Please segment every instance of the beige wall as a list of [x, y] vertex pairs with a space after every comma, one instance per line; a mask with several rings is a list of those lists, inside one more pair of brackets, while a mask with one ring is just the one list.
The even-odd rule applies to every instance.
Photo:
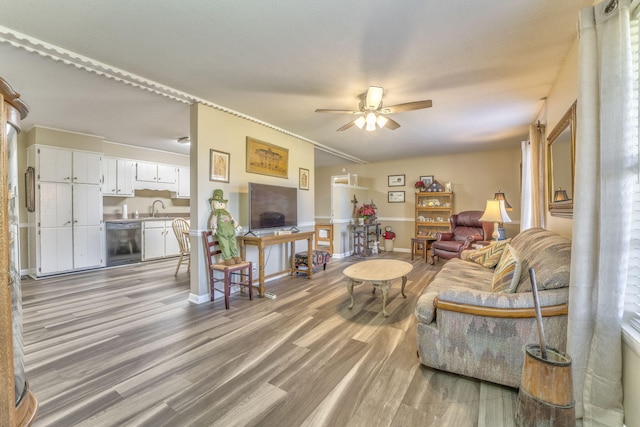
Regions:
[[[550, 133], [577, 99], [578, 89], [578, 42], [576, 40], [569, 53], [552, 88], [540, 113], [537, 118], [541, 123], [546, 125], [546, 135]], [[571, 238], [572, 234], [572, 219], [561, 218], [549, 215], [549, 211], [545, 207], [545, 228]], [[546, 182], [544, 186], [547, 201], [549, 196]], [[546, 147], [546, 136], [545, 138], [545, 149]], [[545, 165], [545, 171], [547, 171], [546, 164]]]
[[[378, 207], [378, 217], [384, 226], [391, 225], [397, 237], [394, 243], [394, 250], [410, 250], [410, 237], [415, 236], [415, 191], [413, 185], [421, 176], [432, 175], [443, 185], [449, 181], [453, 184], [454, 198], [454, 212], [469, 210], [484, 210], [487, 200], [493, 198], [495, 192], [502, 189], [513, 208], [508, 214], [514, 222], [505, 225], [507, 236], [513, 236], [519, 231], [520, 209], [520, 166], [521, 160], [520, 141], [514, 141], [514, 149], [475, 152], [471, 154], [457, 154], [414, 158], [358, 165], [352, 164], [320, 168], [316, 169], [316, 217], [323, 220], [331, 218], [330, 202], [331, 176], [343, 174], [342, 168], [346, 168], [348, 173], [357, 173], [359, 177], [359, 185], [369, 188], [369, 196]], [[405, 191], [405, 203], [387, 203], [387, 191]], [[388, 187], [388, 175], [405, 174], [405, 187]]]
[[[253, 182], [298, 188], [299, 167], [306, 168], [311, 172], [310, 190], [298, 190], [298, 221], [300, 230], [312, 230], [314, 222], [314, 149], [311, 144], [254, 122], [199, 104], [194, 104], [191, 109], [191, 198], [193, 202], [191, 206], [192, 248], [197, 248], [198, 253], [192, 254], [191, 291], [190, 301], [199, 302], [208, 294], [205, 267], [203, 263], [202, 244], [196, 235], [198, 231], [208, 229], [211, 213], [211, 208], [208, 200], [212, 195], [214, 189], [222, 189], [229, 202], [228, 209], [244, 227], [248, 228], [248, 183]], [[247, 135], [289, 150], [288, 178], [280, 178], [246, 172], [246, 139]], [[209, 181], [209, 162], [210, 148], [230, 153], [230, 183], [225, 183]], [[273, 246], [267, 249], [269, 257], [266, 267], [266, 275], [283, 270], [288, 258], [287, 247]], [[247, 250], [247, 259], [257, 264], [257, 251], [252, 247]], [[298, 242], [297, 250], [302, 250], [303, 242]]]
[[638, 345], [635, 351], [629, 346], [623, 343], [622, 348], [622, 359], [624, 404], [625, 424], [627, 427], [640, 426], [640, 407], [638, 404], [638, 392], [640, 389], [640, 356], [637, 352]]

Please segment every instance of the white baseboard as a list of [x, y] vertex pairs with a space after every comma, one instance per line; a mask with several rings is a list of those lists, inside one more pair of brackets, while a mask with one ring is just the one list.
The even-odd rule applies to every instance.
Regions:
[[188, 299], [189, 302], [196, 304], [200, 304], [211, 301], [210, 300], [210, 295], [208, 294], [202, 295], [198, 295], [191, 293], [190, 292]]

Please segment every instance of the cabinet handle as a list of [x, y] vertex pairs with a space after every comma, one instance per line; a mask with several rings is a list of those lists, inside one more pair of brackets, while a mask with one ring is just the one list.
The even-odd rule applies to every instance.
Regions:
[[112, 189], [111, 192], [116, 192], [116, 189]]
[[72, 178], [68, 177], [65, 177], [64, 180], [69, 180]]

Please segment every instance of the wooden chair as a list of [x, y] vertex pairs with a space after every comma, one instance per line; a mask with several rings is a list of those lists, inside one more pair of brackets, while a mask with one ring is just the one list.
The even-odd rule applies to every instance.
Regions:
[[175, 272], [174, 276], [177, 276], [180, 267], [182, 262], [186, 257], [188, 264], [188, 272], [190, 272], [190, 250], [189, 229], [190, 231], [189, 223], [183, 218], [175, 218], [172, 223], [172, 227], [175, 235], [178, 241], [180, 252], [180, 257]]
[[326, 270], [326, 265], [331, 259], [333, 251], [333, 224], [315, 224], [314, 249], [311, 258], [311, 265], [308, 259], [309, 256], [307, 251], [295, 253], [295, 264], [296, 268], [301, 267], [309, 267], [313, 268], [319, 265], [323, 265], [323, 270]]
[[[248, 287], [249, 299], [252, 300], [252, 284], [253, 280], [252, 271], [252, 263], [245, 261], [239, 264], [228, 266], [222, 263], [218, 263], [215, 257], [221, 252], [218, 241], [214, 239], [213, 235], [211, 231], [205, 231], [202, 235], [203, 239], [205, 258], [211, 295], [209, 300], [214, 301], [214, 291], [217, 290], [224, 293], [226, 310], [230, 307], [229, 302], [231, 286]], [[213, 273], [217, 271], [223, 273], [223, 278], [216, 278]], [[222, 289], [215, 288], [215, 285], [222, 281], [225, 287]]]

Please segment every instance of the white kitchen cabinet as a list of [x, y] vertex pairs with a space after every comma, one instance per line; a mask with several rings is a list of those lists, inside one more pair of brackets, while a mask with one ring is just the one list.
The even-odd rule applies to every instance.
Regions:
[[157, 167], [157, 183], [173, 184], [173, 185], [177, 184], [177, 167], [170, 165], [158, 164]]
[[102, 209], [97, 208], [101, 203], [101, 199], [102, 195], [99, 186], [87, 184], [73, 184], [73, 226], [98, 226], [102, 225]]
[[158, 220], [154, 221], [143, 221], [143, 252], [142, 257], [143, 261], [148, 260], [170, 257], [179, 255], [180, 251], [178, 242], [173, 231], [172, 224], [172, 220]]
[[39, 217], [39, 226], [42, 228], [72, 227], [73, 216], [72, 187], [70, 184], [50, 182], [41, 182], [38, 186], [38, 204], [40, 208]]
[[29, 232], [29, 242], [35, 250], [29, 252], [29, 270], [32, 275], [41, 276], [104, 266], [104, 245], [102, 195], [100, 185], [102, 177], [101, 168], [101, 154], [37, 145], [28, 148], [27, 163], [36, 169], [36, 203], [34, 212], [28, 212]]
[[190, 198], [190, 168], [186, 167], [178, 167], [178, 180], [177, 195], [176, 193], [177, 198]]
[[38, 158], [44, 159], [44, 161], [39, 161], [36, 169], [37, 177], [40, 181], [53, 182], [61, 182], [72, 183], [72, 150], [46, 146], [40, 146], [36, 148]]
[[148, 162], [138, 161], [136, 167], [136, 181], [149, 182], [157, 182], [157, 164]]
[[145, 260], [156, 259], [165, 257], [165, 237], [166, 233], [165, 226], [165, 221], [145, 221], [143, 224], [143, 248], [142, 259]]
[[103, 242], [103, 225], [96, 226], [77, 226], [73, 228], [73, 267], [75, 270], [92, 268], [104, 265], [103, 260], [105, 259], [104, 254], [104, 245], [96, 245], [95, 242]]
[[50, 228], [41, 228], [38, 237], [39, 241], [37, 248], [39, 259], [38, 269], [36, 275], [40, 276], [71, 271], [73, 270], [73, 229], [69, 225], [68, 227]]
[[179, 244], [172, 227], [172, 221], [166, 221], [166, 226], [165, 231], [166, 229], [165, 240], [165, 254], [167, 257], [178, 256], [180, 253], [180, 249]]
[[39, 167], [37, 171], [39, 181], [54, 182], [101, 184], [101, 153], [89, 152], [46, 146], [38, 146], [36, 155], [45, 161], [39, 162]]
[[170, 191], [175, 192], [177, 189], [178, 174], [176, 166], [148, 162], [138, 161], [136, 165], [136, 172], [134, 188], [141, 189], [147, 189], [163, 191]]
[[102, 176], [101, 171], [101, 161], [102, 155], [98, 153], [79, 151], [72, 151], [72, 163], [73, 183], [93, 184], [97, 185], [101, 184], [101, 180]]
[[104, 157], [102, 162], [103, 164], [103, 172], [104, 176], [103, 183], [103, 196], [134, 196], [133, 182], [135, 173], [135, 166], [136, 162], [132, 160]]

